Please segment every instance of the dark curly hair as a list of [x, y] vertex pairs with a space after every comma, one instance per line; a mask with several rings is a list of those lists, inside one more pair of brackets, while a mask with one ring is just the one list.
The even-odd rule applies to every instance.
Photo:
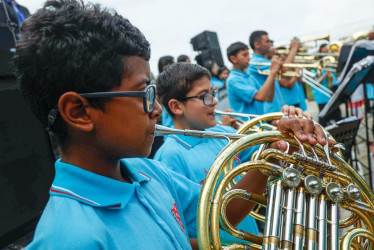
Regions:
[[160, 74], [156, 80], [157, 93], [159, 97], [161, 102], [171, 116], [174, 117], [174, 115], [171, 111], [168, 105], [169, 100], [173, 99], [182, 100], [193, 87], [194, 81], [198, 80], [205, 76], [211, 79], [211, 76], [208, 70], [200, 65], [183, 62], [179, 62], [168, 67]]
[[[47, 126], [47, 117], [50, 110], [55, 107], [61, 95], [66, 92], [73, 91], [80, 93], [85, 92], [94, 92], [107, 91], [119, 85], [127, 70], [126, 61], [126, 56], [139, 56], [148, 61], [150, 57], [150, 45], [142, 33], [125, 18], [118, 14], [114, 10], [103, 8], [98, 4], [85, 3], [74, 0], [51, 0], [46, 2], [43, 8], [39, 10], [22, 24], [22, 37], [17, 47], [15, 61], [21, 91], [26, 101], [42, 124]], [[66, 124], [59, 115], [53, 126], [54, 132], [57, 136], [61, 144], [66, 138]], [[90, 103], [104, 110], [103, 100], [91, 99]]]

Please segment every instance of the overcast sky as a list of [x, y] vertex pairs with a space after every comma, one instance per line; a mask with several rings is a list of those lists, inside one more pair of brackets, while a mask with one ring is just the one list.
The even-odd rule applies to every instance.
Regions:
[[[287, 42], [293, 37], [297, 36], [302, 40], [323, 36], [329, 32], [332, 41], [351, 34], [357, 31], [372, 29], [374, 25], [374, 0], [262, 0], [258, 1], [248, 0], [105, 0], [94, 0], [91, 2], [97, 2], [114, 9], [129, 20], [142, 31], [151, 44], [152, 54], [150, 62], [152, 72], [157, 75], [157, 62], [160, 56], [169, 55], [176, 57], [181, 54], [187, 54], [193, 59], [197, 53], [192, 50], [190, 42], [191, 38], [205, 30], [217, 32], [219, 41], [224, 59], [227, 66], [232, 67], [226, 58], [226, 49], [232, 42], [241, 41], [247, 43], [249, 35], [252, 31], [260, 29], [267, 31], [271, 39], [275, 40], [275, 45]], [[45, 0], [19, 0], [19, 3], [27, 7], [32, 13], [42, 6]]]

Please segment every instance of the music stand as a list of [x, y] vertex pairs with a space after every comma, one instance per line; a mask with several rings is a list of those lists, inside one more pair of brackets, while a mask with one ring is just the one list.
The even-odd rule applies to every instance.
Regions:
[[[335, 93], [332, 96], [329, 102], [325, 106], [320, 113], [319, 116], [320, 119], [324, 119], [334, 110], [342, 103], [349, 101], [350, 97], [359, 85], [361, 83], [365, 80], [370, 81], [366, 76], [372, 76], [374, 73], [369, 71], [374, 71], [374, 56], [368, 56], [353, 64], [351, 68], [346, 75], [342, 81], [339, 76], [339, 86]], [[344, 73], [344, 69], [343, 71], [342, 75]]]
[[[337, 122], [333, 125], [331, 125], [325, 128], [334, 138], [337, 142], [342, 143], [344, 144], [345, 148], [343, 152], [343, 156], [345, 161], [348, 162], [351, 158], [351, 152], [353, 145], [354, 147], [355, 140], [354, 140], [358, 131], [360, 124], [361, 120], [355, 116], [354, 116], [343, 119]], [[356, 161], [356, 156], [355, 159], [351, 159]]]
[[351, 70], [352, 66], [356, 63], [370, 55], [374, 55], [374, 42], [366, 40], [361, 40], [359, 41], [353, 45], [348, 45], [350, 44], [343, 46], [343, 47], [340, 54], [338, 62], [337, 73], [341, 73], [338, 79], [339, 84], [341, 83], [346, 76], [349, 70]]

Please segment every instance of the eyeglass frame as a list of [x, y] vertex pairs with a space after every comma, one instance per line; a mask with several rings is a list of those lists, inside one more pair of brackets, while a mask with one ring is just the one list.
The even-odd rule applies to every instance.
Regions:
[[[101, 98], [120, 97], [142, 97], [143, 99], [143, 106], [144, 110], [146, 113], [150, 113], [153, 111], [156, 101], [156, 89], [155, 85], [149, 85], [142, 91], [120, 91], [102, 92], [82, 93], [77, 93], [82, 97], [90, 99], [91, 98]], [[151, 109], [149, 111], [148, 109], [146, 96], [149, 89], [153, 89], [153, 101]]]
[[[115, 91], [103, 92], [81, 93], [77, 93], [81, 96], [88, 99], [93, 98], [100, 98], [121, 97], [142, 97], [143, 99], [143, 108], [146, 113], [151, 113], [154, 109], [156, 102], [156, 88], [154, 84], [151, 84], [146, 87], [143, 91]], [[50, 111], [48, 114], [47, 125], [46, 131], [47, 130], [49, 134], [53, 135], [53, 130], [52, 126], [55, 121], [56, 120], [59, 113], [58, 111], [58, 107], [56, 104]], [[153, 97], [153, 103], [151, 108], [149, 111], [148, 109], [146, 97], [147, 93], [149, 89], [153, 89], [154, 94]]]
[[206, 104], [205, 101], [205, 96], [209, 94], [218, 101], [218, 92], [219, 92], [216, 88], [216, 90], [211, 91], [213, 92], [208, 92], [204, 94], [200, 95], [192, 96], [181, 98], [181, 100], [186, 100], [194, 98], [198, 98], [202, 100], [203, 100], [203, 104], [206, 106], [211, 106], [213, 104], [214, 100], [213, 100], [211, 104]]

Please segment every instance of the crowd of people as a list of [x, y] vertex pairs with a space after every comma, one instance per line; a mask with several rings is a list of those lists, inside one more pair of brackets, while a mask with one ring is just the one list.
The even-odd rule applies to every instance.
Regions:
[[[227, 143], [225, 139], [196, 138], [179, 135], [168, 135], [155, 147], [151, 156], [154, 160], [148, 159], [153, 142], [156, 122], [178, 129], [203, 130], [231, 133], [236, 131], [236, 119], [226, 115], [218, 125], [214, 111], [219, 90], [227, 89], [230, 107], [235, 112], [257, 114], [280, 111], [286, 115], [276, 124], [280, 131], [293, 132], [300, 141], [323, 145], [335, 143], [326, 138], [322, 128], [313, 122], [305, 111], [305, 98], [300, 98], [303, 88], [298, 77], [278, 78], [283, 63], [292, 62], [299, 47], [298, 40], [291, 41], [290, 52], [286, 58], [278, 55], [269, 56], [273, 43], [265, 31], [255, 31], [250, 35], [249, 44], [254, 52], [251, 59], [248, 44], [236, 42], [227, 47], [227, 56], [232, 65], [232, 70], [209, 59], [202, 66], [192, 63], [188, 56], [182, 55], [177, 58], [177, 63], [171, 55], [160, 58], [158, 66], [159, 73], [153, 85], [149, 64], [150, 45], [142, 33], [125, 18], [98, 5], [72, 0], [54, 0], [46, 2], [44, 6], [24, 22], [22, 29], [22, 37], [17, 46], [15, 61], [22, 94], [38, 119], [58, 141], [61, 158], [55, 163], [56, 175], [50, 190], [50, 198], [42, 214], [29, 249], [184, 249], [197, 248], [197, 236], [196, 213], [201, 186], [214, 160]], [[255, 204], [242, 199], [234, 199], [227, 205], [227, 216], [230, 223], [254, 235], [259, 233], [256, 223], [248, 214]], [[258, 170], [251, 170], [239, 180], [235, 188], [262, 195], [266, 188], [267, 176]], [[252, 147], [236, 156], [236, 164], [249, 160], [257, 147]], [[283, 151], [288, 147], [284, 141], [277, 141], [268, 146]], [[257, 65], [250, 65], [250, 61], [254, 63], [271, 63], [259, 68], [268, 71], [267, 75], [259, 74]], [[224, 243], [234, 242], [233, 236], [222, 234]]]

